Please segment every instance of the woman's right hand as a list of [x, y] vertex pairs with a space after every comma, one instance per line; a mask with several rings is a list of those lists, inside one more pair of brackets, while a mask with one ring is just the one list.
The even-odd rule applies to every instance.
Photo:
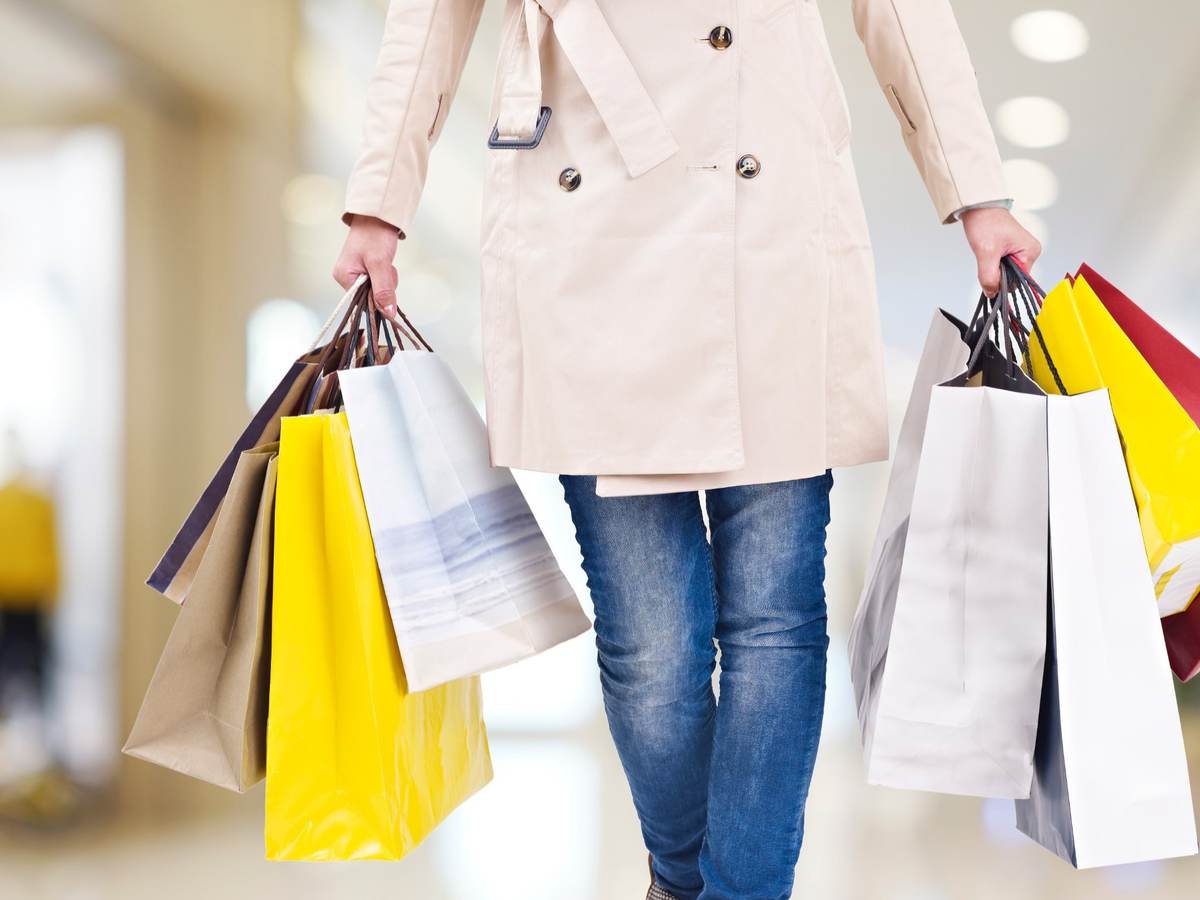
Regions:
[[360, 275], [366, 274], [370, 280], [374, 305], [388, 319], [396, 317], [396, 292], [398, 277], [394, 262], [400, 235], [398, 229], [384, 221], [370, 216], [353, 215], [348, 235], [333, 271], [334, 280], [345, 290], [349, 290]]

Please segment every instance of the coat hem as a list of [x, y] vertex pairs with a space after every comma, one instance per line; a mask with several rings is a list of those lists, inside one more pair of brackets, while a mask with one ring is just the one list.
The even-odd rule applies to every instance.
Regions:
[[838, 458], [830, 457], [822, 464], [811, 467], [747, 467], [743, 470], [730, 470], [718, 473], [693, 473], [683, 476], [661, 473], [649, 476], [597, 477], [596, 492], [598, 496], [629, 496], [662, 494], [686, 491], [711, 490], [733, 487], [791, 481], [821, 476], [829, 470], [884, 461], [888, 458], [887, 445], [867, 449]]
[[569, 462], [544, 458], [531, 458], [508, 454], [492, 453], [492, 466], [559, 475], [672, 475], [677, 476], [715, 474], [737, 470], [744, 465], [744, 458], [739, 454], [697, 461], [680, 461], [678, 457], [670, 458], [633, 458], [595, 457], [582, 459], [574, 458]]

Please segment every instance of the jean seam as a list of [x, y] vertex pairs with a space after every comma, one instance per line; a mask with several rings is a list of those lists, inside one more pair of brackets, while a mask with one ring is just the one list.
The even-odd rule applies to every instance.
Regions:
[[705, 492], [704, 499], [704, 505], [709, 517], [708, 521], [710, 533], [706, 535], [705, 548], [708, 563], [710, 596], [714, 638], [719, 621], [719, 609], [718, 588], [714, 547], [716, 526], [714, 522], [713, 509], [709, 492]]
[[715, 565], [715, 554], [712, 546], [710, 542], [706, 540], [705, 545], [705, 552], [707, 557], [709, 573], [709, 588], [714, 636], [719, 613], [718, 591]]

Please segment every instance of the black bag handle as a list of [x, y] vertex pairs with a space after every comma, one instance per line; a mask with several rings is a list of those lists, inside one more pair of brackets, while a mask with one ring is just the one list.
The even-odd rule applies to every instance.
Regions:
[[1025, 328], [1020, 319], [1020, 307], [1018, 307], [1017, 323], [1019, 327], [1018, 340], [1023, 340], [1023, 349], [1027, 370], [1032, 378], [1032, 358], [1029, 352], [1028, 338], [1031, 332], [1037, 340], [1058, 391], [1064, 396], [1069, 394], [1055, 364], [1037, 319], [1047, 294], [1031, 275], [1011, 256], [1006, 256], [1001, 261], [1002, 271], [1007, 268], [1010, 272], [1015, 289], [1015, 294], [1024, 306], [1024, 312], [1029, 318], [1029, 328]]
[[987, 297], [986, 293], [982, 294], [968, 334], [973, 341], [972, 350], [968, 360], [967, 371], [968, 377], [980, 372], [984, 352], [989, 344], [998, 347], [1003, 342], [1003, 353], [1009, 367], [1009, 377], [1015, 377], [1018, 366], [1013, 340], [1013, 322], [1010, 298], [1011, 289], [1007, 270], [1001, 265], [1000, 276], [1000, 288], [994, 297]]
[[[1010, 379], [1015, 377], [1023, 361], [1025, 370], [1032, 378], [1032, 359], [1029, 346], [1030, 334], [1036, 338], [1058, 389], [1065, 396], [1067, 392], [1037, 321], [1037, 316], [1046, 294], [1013, 256], [1004, 256], [1000, 265], [1000, 287], [994, 297], [982, 293], [971, 318], [965, 339], [972, 350], [968, 364], [968, 376], [976, 374], [982, 366], [985, 349], [991, 345], [1002, 353], [1008, 363]], [[1029, 324], [1025, 324], [1022, 316], [1028, 316]]]

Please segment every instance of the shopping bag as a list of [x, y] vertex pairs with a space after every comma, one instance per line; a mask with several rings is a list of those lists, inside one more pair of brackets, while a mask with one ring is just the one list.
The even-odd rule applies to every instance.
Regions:
[[1077, 277], [1083, 277], [1122, 331], [1195, 423], [1200, 424], [1200, 358], [1111, 283], [1085, 263], [1080, 267]]
[[345, 413], [285, 418], [282, 427], [277, 498], [266, 790], [266, 853], [273, 860], [397, 859], [407, 853], [460, 803], [488, 782], [492, 776], [478, 677], [463, 678], [423, 692], [410, 691], [394, 638], [374, 553]]
[[438, 354], [422, 350], [397, 352], [388, 364], [342, 372], [340, 379], [375, 546], [393, 624], [410, 687], [416, 691], [523, 659], [589, 630], [590, 622], [554, 557], [518, 486], [507, 469], [490, 467], [484, 423], [455, 377]]
[[1194, 854], [1197, 842], [1186, 757], [1172, 680], [1160, 634], [1154, 588], [1145, 560], [1136, 512], [1107, 390], [1048, 400], [1048, 423], [1051, 566], [1051, 630], [1031, 795], [1016, 802], [1019, 829], [1079, 869]]
[[334, 344], [356, 306], [365, 301], [367, 286], [364, 278], [360, 278], [338, 303], [310, 350], [295, 361], [240, 435], [145, 583], [178, 604], [185, 601], [209, 543], [218, 510], [228, 490], [241, 454], [257, 446], [278, 441], [281, 418], [313, 408], [314, 390], [321, 374], [334, 364], [337, 354], [330, 352], [330, 345], [321, 345], [322, 338], [338, 315], [346, 316], [330, 344]]
[[[1161, 616], [1184, 611], [1200, 589], [1200, 430], [1105, 308], [1082, 274], [1073, 281], [1064, 280], [1050, 293], [1037, 319], [1069, 395], [1108, 386], [1136, 501], [1148, 560], [1153, 574]], [[1048, 392], [1057, 393], [1040, 347], [1032, 347], [1033, 376]]]
[[[1087, 281], [1114, 320], [1193, 421], [1200, 426], [1200, 359], [1123, 293], [1088, 266], [1083, 264], [1079, 272]], [[1200, 605], [1193, 600], [1185, 611], [1164, 617], [1162, 625], [1171, 667], [1179, 678], [1186, 681], [1200, 673]]]
[[917, 473], [933, 388], [965, 370], [970, 352], [966, 339], [967, 326], [942, 309], [934, 313], [917, 369], [912, 390], [896, 444], [882, 514], [867, 567], [868, 574], [850, 630], [849, 645], [850, 668], [863, 744], [868, 747], [871, 743], [880, 682], [886, 661]]
[[34, 610], [49, 607], [56, 600], [59, 584], [59, 562], [56, 518], [53, 499], [41, 486], [23, 475], [0, 485], [0, 609]]
[[1171, 667], [1179, 679], [1186, 682], [1200, 673], [1200, 603], [1193, 602], [1185, 611], [1168, 616], [1161, 619], [1163, 634]]
[[874, 713], [864, 727], [868, 782], [878, 785], [1000, 798], [1028, 797], [1044, 659], [1047, 576], [1047, 509], [1046, 402], [1044, 393], [1020, 371], [1010, 335], [1008, 287], [992, 303], [989, 324], [1000, 314], [1006, 352], [987, 339], [990, 324], [983, 329], [964, 373], [932, 388], [899, 573], [889, 576], [897, 581], [894, 612]]
[[265, 769], [270, 583], [277, 443], [241, 453], [214, 526], [211, 541], [162, 654], [123, 752], [240, 793], [262, 780]]

